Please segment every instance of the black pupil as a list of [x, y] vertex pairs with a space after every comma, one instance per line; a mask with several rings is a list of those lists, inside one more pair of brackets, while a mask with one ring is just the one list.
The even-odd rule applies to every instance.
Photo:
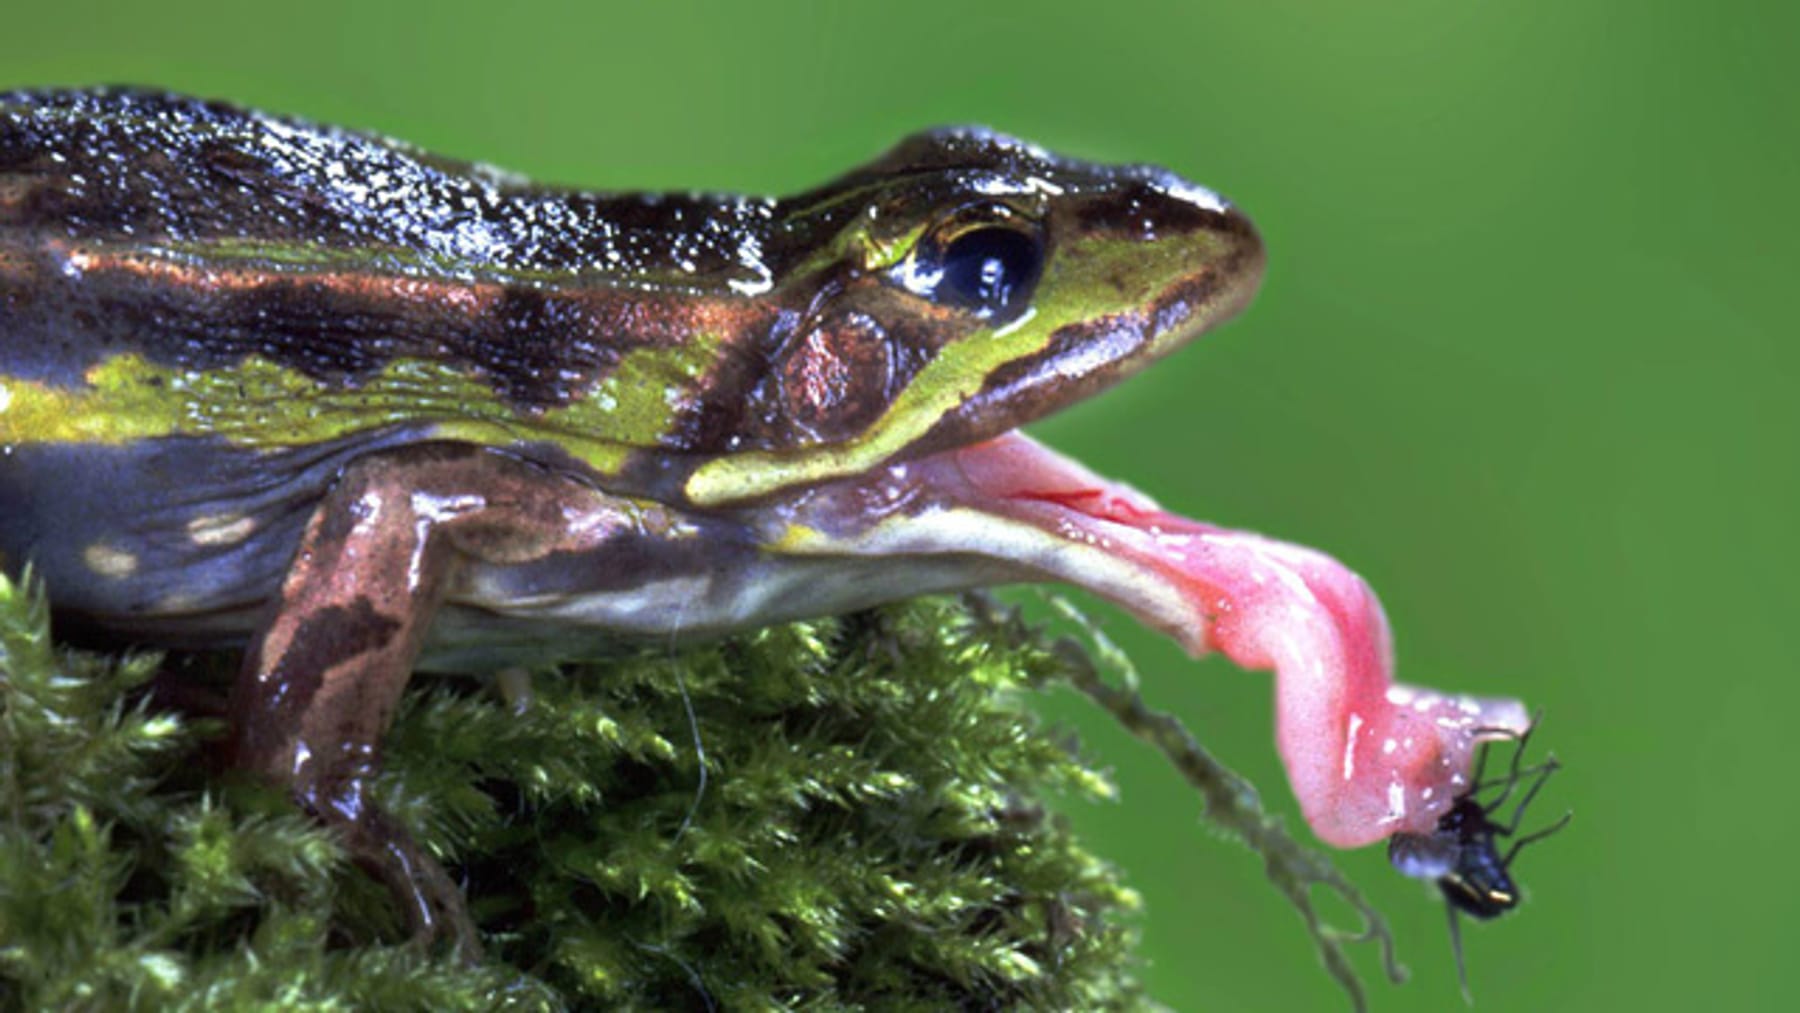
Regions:
[[971, 307], [987, 313], [1007, 313], [1027, 297], [1039, 270], [1041, 257], [1037, 241], [1025, 233], [1006, 227], [980, 227], [959, 235], [943, 250], [941, 275], [937, 285], [937, 296], [941, 300]]

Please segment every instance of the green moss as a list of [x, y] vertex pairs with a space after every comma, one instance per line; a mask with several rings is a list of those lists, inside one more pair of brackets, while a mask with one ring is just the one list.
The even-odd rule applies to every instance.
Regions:
[[[156, 657], [109, 660], [53, 647], [41, 599], [0, 582], [0, 1005], [16, 1008], [554, 1009], [559, 1008], [1125, 1008], [1146, 1005], [1132, 972], [1134, 894], [1072, 838], [1045, 801], [1066, 794], [1108, 795], [1107, 781], [1039, 730], [1025, 695], [1055, 681], [1099, 685], [1085, 654], [1054, 643], [980, 601], [921, 600], [847, 618], [775, 627], [698, 650], [642, 652], [621, 660], [533, 676], [529, 699], [509, 701], [488, 682], [421, 678], [389, 739], [383, 801], [458, 877], [487, 936], [488, 960], [469, 967], [407, 942], [387, 894], [346, 862], [327, 833], [216, 764], [223, 723], [152, 706]], [[191, 692], [206, 680], [186, 673], [158, 683]]]
[[407, 945], [385, 894], [345, 862], [327, 835], [258, 790], [211, 770], [222, 727], [143, 703], [157, 658], [112, 662], [52, 647], [42, 604], [8, 584], [0, 588], [0, 757], [6, 818], [0, 834], [0, 992], [11, 1006], [384, 1008], [609, 1007], [833, 1008], [852, 1005], [1118, 1007], [1136, 1002], [1125, 913], [1137, 903], [1108, 867], [1079, 848], [1039, 801], [1046, 793], [1103, 790], [1103, 781], [1036, 732], [1017, 695], [1048, 673], [1027, 647], [986, 642], [952, 602], [924, 602], [845, 619], [780, 627], [680, 655], [650, 651], [619, 662], [533, 677], [531, 701], [517, 709], [475, 680], [423, 679], [388, 741], [387, 805], [455, 869], [488, 936], [489, 962], [467, 968]]

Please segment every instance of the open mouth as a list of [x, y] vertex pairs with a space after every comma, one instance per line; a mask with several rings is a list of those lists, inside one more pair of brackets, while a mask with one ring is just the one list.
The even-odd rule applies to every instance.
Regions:
[[819, 535], [805, 551], [882, 557], [969, 556], [997, 564], [1006, 577], [1066, 582], [1113, 600], [1196, 655], [1218, 651], [1245, 668], [1275, 671], [1277, 744], [1303, 814], [1319, 839], [1339, 847], [1362, 846], [1399, 833], [1429, 833], [1457, 796], [1467, 791], [1474, 748], [1483, 741], [1515, 737], [1530, 725], [1521, 702], [1451, 695], [1394, 683], [1390, 630], [1378, 600], [1363, 580], [1333, 558], [1307, 548], [1182, 517], [1016, 432], [900, 465], [826, 487], [790, 515]]

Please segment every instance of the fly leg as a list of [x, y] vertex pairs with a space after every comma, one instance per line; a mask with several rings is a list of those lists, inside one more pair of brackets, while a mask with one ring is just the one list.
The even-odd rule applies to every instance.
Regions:
[[1520, 851], [1527, 845], [1548, 837], [1566, 827], [1572, 819], [1573, 811], [1568, 811], [1558, 820], [1546, 827], [1520, 838], [1511, 846], [1503, 860], [1503, 864], [1509, 868]]
[[[1495, 734], [1502, 733], [1515, 744], [1507, 775], [1495, 782], [1502, 787], [1501, 795], [1482, 808], [1490, 813], [1503, 804], [1523, 776], [1527, 776], [1538, 768], [1528, 771], [1521, 771], [1522, 756], [1541, 716], [1541, 712], [1532, 716], [1531, 724], [1522, 732], [1516, 732], [1510, 729], [1492, 729]], [[1489, 746], [1484, 745], [1479, 754], [1467, 794], [1477, 794], [1488, 787], [1483, 778]]]
[[[1491, 814], [1503, 806], [1517, 785], [1530, 778], [1530, 786], [1513, 810], [1510, 821], [1505, 824], [1494, 824], [1492, 828], [1499, 836], [1512, 838], [1521, 824], [1526, 810], [1552, 774], [1561, 768], [1553, 754], [1540, 764], [1527, 768], [1521, 768], [1522, 755], [1537, 721], [1534, 716], [1533, 725], [1519, 737], [1501, 795], [1484, 806], [1484, 813]], [[1573, 813], [1569, 812], [1546, 828], [1534, 832], [1514, 841], [1501, 863], [1503, 868], [1509, 868], [1513, 860], [1524, 846], [1547, 837], [1561, 830], [1571, 821]]]
[[1458, 910], [1453, 904], [1446, 904], [1450, 937], [1461, 991], [1466, 1004], [1473, 1006], [1474, 1001], [1468, 980], [1464, 950], [1461, 937]]

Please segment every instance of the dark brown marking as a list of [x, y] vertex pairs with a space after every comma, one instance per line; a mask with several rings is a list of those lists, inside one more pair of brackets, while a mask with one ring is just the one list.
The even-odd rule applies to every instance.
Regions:
[[554, 408], [583, 397], [632, 350], [645, 347], [672, 348], [702, 333], [722, 336], [727, 346], [755, 341], [774, 317], [774, 308], [743, 303], [586, 288], [537, 289], [510, 283], [422, 279], [364, 270], [324, 270], [244, 264], [195, 264], [126, 251], [65, 247], [0, 260], [0, 293], [7, 331], [24, 357], [50, 354], [63, 367], [46, 372], [72, 383], [94, 362], [118, 349], [133, 349], [159, 365], [183, 369], [226, 369], [253, 355], [300, 371], [315, 380], [351, 388], [397, 358], [442, 362], [465, 370], [522, 410]]
[[305, 616], [293, 636], [294, 649], [284, 653], [269, 675], [285, 687], [274, 720], [299, 726], [300, 715], [311, 707], [327, 672], [359, 657], [374, 654], [388, 647], [402, 628], [401, 620], [378, 613], [367, 597], [357, 597], [348, 605], [331, 605]]

